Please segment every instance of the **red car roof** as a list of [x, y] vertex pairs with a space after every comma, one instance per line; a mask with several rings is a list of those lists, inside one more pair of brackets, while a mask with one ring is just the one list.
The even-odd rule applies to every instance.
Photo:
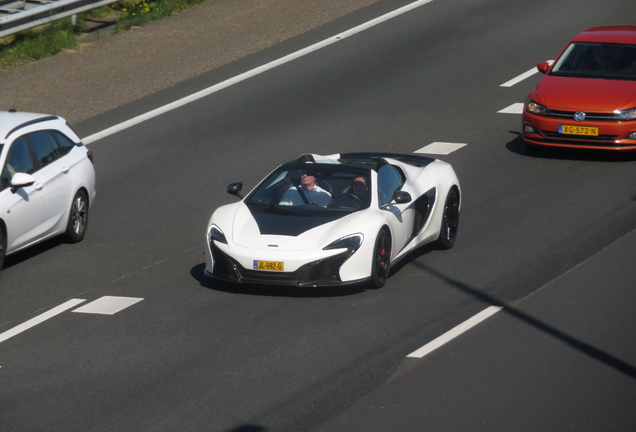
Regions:
[[582, 32], [573, 38], [573, 41], [598, 42], [613, 43], [636, 44], [636, 26], [621, 25], [623, 26], [611, 26], [593, 27]]

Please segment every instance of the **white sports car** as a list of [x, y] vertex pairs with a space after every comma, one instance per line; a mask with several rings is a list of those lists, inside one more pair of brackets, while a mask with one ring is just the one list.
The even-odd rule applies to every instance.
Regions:
[[385, 284], [391, 266], [419, 246], [433, 242], [441, 249], [451, 248], [455, 242], [458, 228], [461, 193], [459, 182], [451, 164], [423, 156], [391, 153], [348, 153], [326, 156], [306, 154], [294, 161], [280, 165], [243, 198], [240, 194], [242, 182], [229, 184], [227, 192], [243, 199], [239, 202], [219, 207], [209, 219], [205, 236], [206, 275], [225, 281], [307, 287], [367, 283], [378, 288]]

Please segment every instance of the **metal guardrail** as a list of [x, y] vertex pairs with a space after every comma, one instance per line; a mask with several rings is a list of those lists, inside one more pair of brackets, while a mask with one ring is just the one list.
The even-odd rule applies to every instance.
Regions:
[[4, 0], [0, 0], [0, 38], [23, 30], [35, 27], [66, 17], [75, 15], [79, 13], [100, 7], [117, 1], [119, 0]]

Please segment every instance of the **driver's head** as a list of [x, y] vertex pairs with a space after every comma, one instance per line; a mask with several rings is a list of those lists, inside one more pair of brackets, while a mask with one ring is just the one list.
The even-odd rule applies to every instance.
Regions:
[[352, 188], [353, 192], [356, 196], [363, 197], [367, 194], [368, 190], [368, 188], [366, 180], [364, 177], [358, 176], [360, 177], [356, 177], [353, 181]]
[[300, 173], [301, 175], [300, 180], [302, 187], [308, 190], [310, 190], [314, 188], [316, 181], [316, 179], [313, 172], [308, 170], [304, 170]]

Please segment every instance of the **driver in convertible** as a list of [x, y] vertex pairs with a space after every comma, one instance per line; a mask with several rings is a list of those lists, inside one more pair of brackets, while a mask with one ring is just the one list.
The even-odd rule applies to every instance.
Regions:
[[305, 170], [306, 171], [301, 171], [300, 185], [290, 187], [285, 193], [280, 201], [279, 205], [299, 205], [315, 203], [325, 208], [331, 201], [331, 196], [329, 192], [321, 188], [317, 185], [315, 176]]
[[351, 189], [354, 195], [355, 195], [359, 198], [361, 202], [366, 203], [368, 199], [368, 193], [369, 191], [366, 180], [364, 177], [359, 176], [354, 179], [352, 185]]

